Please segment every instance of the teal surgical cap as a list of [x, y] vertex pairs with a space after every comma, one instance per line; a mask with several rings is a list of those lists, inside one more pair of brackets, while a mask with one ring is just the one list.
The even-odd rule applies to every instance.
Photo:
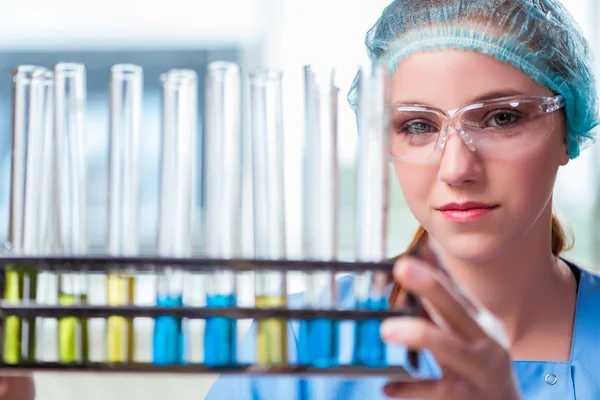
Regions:
[[[597, 93], [589, 45], [577, 23], [559, 0], [396, 0], [385, 8], [380, 18], [367, 34], [365, 41], [370, 59], [374, 62], [384, 62], [389, 68], [389, 73], [393, 74], [399, 62], [414, 53], [449, 48], [476, 51], [490, 55], [503, 62], [509, 63], [525, 73], [537, 82], [564, 97], [567, 129], [567, 144], [570, 158], [578, 157], [581, 149], [594, 141], [594, 129], [599, 122]], [[358, 99], [358, 75], [347, 96], [352, 108], [356, 109]]]

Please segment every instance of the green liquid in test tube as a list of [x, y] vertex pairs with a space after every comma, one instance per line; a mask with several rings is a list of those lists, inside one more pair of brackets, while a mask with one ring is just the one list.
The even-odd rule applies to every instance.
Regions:
[[[81, 64], [67, 63], [59, 63], [54, 68], [54, 112], [55, 152], [53, 156], [56, 185], [56, 201], [53, 205], [57, 219], [58, 247], [61, 254], [68, 255], [86, 255], [88, 251], [86, 213], [86, 171], [84, 138], [85, 134], [84, 125], [86, 97], [85, 67]], [[59, 363], [86, 363], [89, 359], [88, 322], [86, 317], [78, 316], [59, 317], [58, 331]], [[75, 305], [87, 305], [87, 277], [84, 271], [65, 271], [58, 269], [58, 305], [70, 306]]]
[[[48, 194], [43, 192], [44, 158], [44, 142], [49, 131], [48, 127], [51, 81], [51, 73], [41, 66], [21, 65], [14, 70], [12, 75], [13, 111], [11, 174], [11, 187], [8, 243], [13, 255], [38, 255], [46, 233], [43, 221], [42, 198]], [[10, 316], [5, 319], [3, 351], [4, 361], [9, 364], [17, 364], [23, 361], [34, 362], [38, 357], [36, 350], [36, 318]], [[38, 272], [35, 267], [17, 266], [13, 265], [5, 269], [5, 300], [15, 304], [35, 302], [37, 297], [38, 281]]]
[[[4, 361], [8, 364], [17, 364], [23, 361], [35, 361], [36, 336], [35, 333], [35, 318], [23, 318], [15, 316], [9, 316], [5, 318], [4, 327]], [[5, 271], [5, 284], [4, 299], [9, 302], [17, 304], [34, 299], [37, 288], [37, 271], [30, 269], [8, 267]]]

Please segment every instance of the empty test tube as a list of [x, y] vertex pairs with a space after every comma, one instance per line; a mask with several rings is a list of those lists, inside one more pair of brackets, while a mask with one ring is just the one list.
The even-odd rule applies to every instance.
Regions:
[[[10, 211], [8, 244], [14, 255], [40, 255], [41, 245], [40, 240], [45, 240], [41, 211], [41, 198], [46, 195], [43, 191], [44, 168], [43, 161], [45, 136], [51, 133], [47, 126], [52, 117], [49, 113], [51, 102], [51, 73], [41, 66], [23, 65], [16, 68], [12, 74], [13, 116]], [[4, 363], [16, 364], [22, 361], [35, 361], [39, 356], [37, 349], [36, 318], [22, 318], [10, 316], [5, 319], [4, 334]], [[25, 303], [37, 300], [38, 273], [35, 267], [12, 266], [5, 269], [5, 287], [4, 298], [8, 301]]]
[[[69, 63], [58, 63], [54, 69], [54, 130], [55, 136], [54, 173], [57, 186], [54, 206], [58, 220], [58, 250], [65, 255], [86, 255], [88, 250], [86, 218], [86, 168], [84, 139], [85, 135], [84, 126], [86, 95], [85, 67], [81, 64]], [[59, 352], [60, 363], [87, 362], [89, 353], [88, 340], [87, 319], [83, 317], [61, 317], [58, 324]], [[59, 271], [58, 301], [60, 305], [87, 305], [87, 284], [84, 271], [67, 272]]]
[[[251, 98], [251, 127], [252, 143], [254, 210], [254, 240], [255, 258], [262, 259], [280, 260], [285, 258], [285, 225], [283, 183], [283, 137], [281, 72], [271, 70], [258, 70], [250, 74]], [[279, 365], [287, 363], [287, 323], [284, 319], [269, 318], [258, 321], [257, 344], [257, 364], [262, 365]], [[286, 307], [287, 302], [286, 273], [281, 271], [257, 271], [255, 277], [255, 305], [261, 308]]]
[[[333, 70], [317, 71], [308, 66], [304, 68], [305, 78], [305, 129], [304, 144], [303, 235], [304, 257], [309, 260], [332, 261], [337, 258], [338, 221], [338, 184], [337, 129], [337, 102], [338, 90], [334, 84]], [[332, 367], [338, 364], [338, 322], [326, 319], [300, 321], [298, 360], [301, 364], [324, 368]], [[336, 305], [336, 290], [335, 273], [331, 271], [305, 272], [306, 288], [304, 306], [308, 308], [334, 309]]]
[[[192, 228], [196, 189], [197, 117], [197, 74], [191, 70], [172, 69], [161, 75], [162, 107], [162, 124], [161, 173], [158, 242], [158, 255], [164, 257], [190, 257], [192, 253]], [[182, 319], [166, 316], [155, 319], [153, 350], [153, 363], [160, 365], [184, 363]], [[183, 285], [178, 283], [182, 272], [166, 270], [158, 274], [158, 283], [157, 306], [168, 307], [182, 305]]]
[[[110, 145], [109, 202], [108, 253], [113, 256], [134, 256], [139, 254], [139, 234], [138, 229], [139, 207], [139, 143], [143, 85], [143, 71], [141, 67], [129, 64], [119, 64], [112, 67], [109, 80], [110, 106]], [[106, 338], [107, 342], [107, 361], [111, 363], [133, 362], [134, 338], [133, 319], [117, 316], [112, 316], [107, 319]], [[112, 306], [133, 305], [135, 284], [135, 271], [115, 270], [107, 274], [107, 303]]]
[[[360, 87], [357, 117], [359, 141], [358, 147], [356, 200], [356, 257], [359, 262], [381, 262], [385, 259], [387, 214], [388, 180], [388, 124], [389, 118], [386, 103], [387, 71], [382, 67], [373, 66], [362, 68], [359, 73]], [[361, 320], [356, 322], [353, 363], [373, 367], [382, 367], [387, 364], [386, 349], [379, 332], [381, 320]], [[387, 284], [387, 277], [385, 273], [369, 271], [357, 274], [354, 284], [354, 290], [357, 301], [356, 308], [361, 309], [378, 310], [387, 308], [386, 288]]]
[[[205, 144], [205, 170], [203, 194], [206, 200], [205, 204], [204, 233], [206, 253], [208, 257], [225, 259], [238, 258], [241, 254], [241, 176], [242, 172], [241, 141], [241, 91], [240, 70], [236, 64], [218, 61], [208, 65], [206, 77]], [[228, 366], [236, 363], [236, 320], [228, 318], [215, 317], [206, 319], [204, 342], [204, 363], [211, 366]], [[222, 269], [212, 273], [205, 279], [206, 303], [208, 307], [234, 307], [236, 303], [236, 276], [233, 271]]]

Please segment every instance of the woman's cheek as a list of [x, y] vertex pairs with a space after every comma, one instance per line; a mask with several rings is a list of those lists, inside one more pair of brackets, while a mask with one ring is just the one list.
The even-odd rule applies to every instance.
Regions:
[[405, 164], [395, 160], [394, 166], [399, 184], [405, 200], [410, 209], [418, 220], [422, 220], [426, 213], [430, 203], [430, 196], [436, 183], [437, 175], [437, 168], [425, 165]]

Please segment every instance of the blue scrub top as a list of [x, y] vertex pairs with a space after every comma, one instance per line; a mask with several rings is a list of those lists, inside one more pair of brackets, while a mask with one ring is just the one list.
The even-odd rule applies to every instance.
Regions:
[[[600, 400], [600, 278], [592, 273], [581, 270], [581, 274], [577, 297], [571, 357], [570, 362], [524, 361], [514, 361], [513, 365], [525, 400]], [[382, 390], [387, 378], [364, 378], [316, 377], [312, 378], [275, 377], [221, 376], [214, 384], [205, 400], [306, 400], [380, 400], [389, 398], [383, 394]], [[242, 363], [251, 363], [255, 361], [256, 328], [253, 322], [238, 351], [238, 360]], [[342, 363], [351, 360], [354, 337], [352, 323], [342, 323], [340, 335], [340, 356]], [[439, 378], [441, 373], [431, 354], [424, 352], [421, 356], [419, 375], [424, 378]], [[339, 279], [339, 292], [343, 305], [350, 307], [355, 303], [352, 294], [352, 276], [347, 276]], [[395, 365], [406, 365], [406, 349], [394, 346], [388, 346], [388, 363]], [[296, 359], [297, 336], [298, 328], [297, 324], [292, 322], [288, 334], [289, 360], [293, 363]], [[301, 295], [290, 295], [288, 300], [291, 305], [298, 304], [301, 300]]]

